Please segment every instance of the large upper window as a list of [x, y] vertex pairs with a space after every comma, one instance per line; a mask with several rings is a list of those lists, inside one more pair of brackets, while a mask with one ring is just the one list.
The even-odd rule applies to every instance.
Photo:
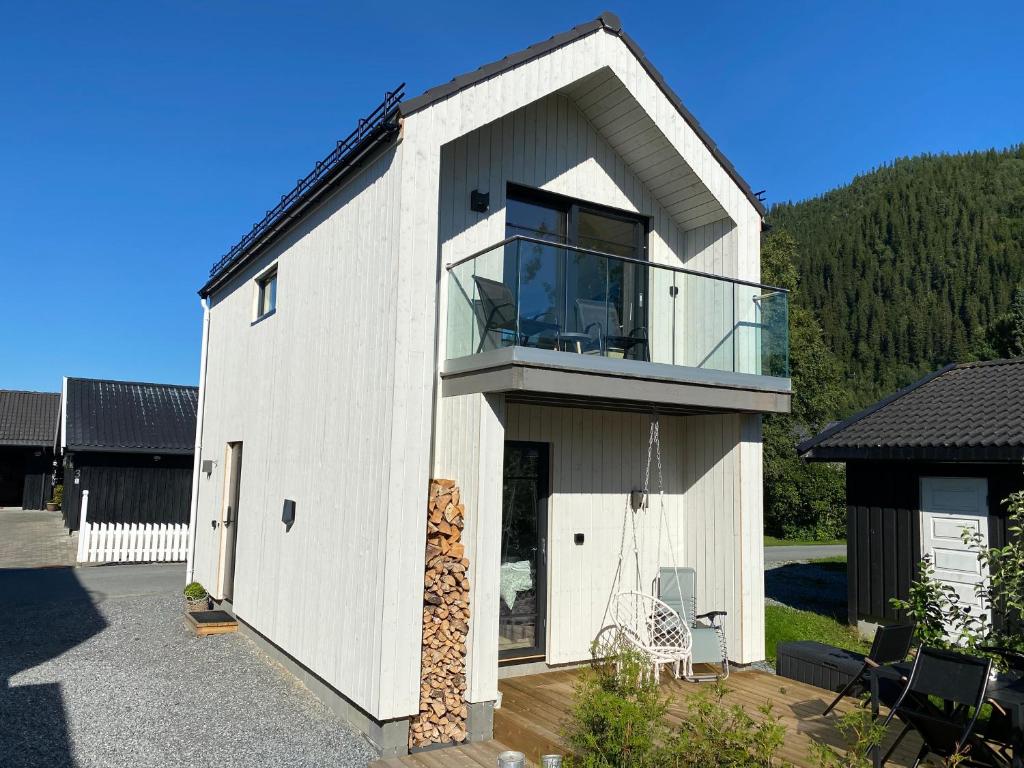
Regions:
[[257, 296], [256, 319], [258, 320], [271, 314], [276, 310], [277, 269], [275, 268], [257, 278], [257, 284], [258, 292]]

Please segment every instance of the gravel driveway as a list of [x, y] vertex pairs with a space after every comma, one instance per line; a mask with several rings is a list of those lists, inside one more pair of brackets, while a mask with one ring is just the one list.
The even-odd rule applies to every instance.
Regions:
[[[53, 768], [213, 766], [364, 766], [375, 755], [361, 737], [337, 718], [282, 669], [276, 666], [240, 634], [196, 638], [184, 628], [180, 598], [163, 594], [110, 598], [95, 603], [83, 589], [79, 598], [46, 604], [18, 605], [0, 599], [6, 619], [0, 626], [0, 766]], [[66, 569], [67, 579], [75, 579], [75, 569]]]

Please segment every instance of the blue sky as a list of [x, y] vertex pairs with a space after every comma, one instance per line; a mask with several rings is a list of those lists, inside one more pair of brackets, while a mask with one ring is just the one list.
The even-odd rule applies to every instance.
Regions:
[[[201, 313], [196, 291], [216, 260], [392, 86], [406, 80], [410, 95], [598, 15], [603, 6], [576, 2], [454, 3], [449, 4], [266, 2], [125, 2], [28, 4], [1, 0], [0, 7], [0, 301], [0, 388], [57, 389], [62, 375], [193, 383], [197, 382]], [[899, 155], [1005, 146], [1024, 140], [1023, 4], [1017, 3], [633, 3], [609, 6], [754, 189], [767, 189], [768, 202], [811, 197]]]

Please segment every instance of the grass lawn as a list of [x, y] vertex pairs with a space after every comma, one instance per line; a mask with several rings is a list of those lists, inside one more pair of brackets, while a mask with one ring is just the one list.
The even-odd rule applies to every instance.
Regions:
[[846, 571], [847, 557], [845, 554], [825, 558], [815, 559], [808, 561], [811, 564], [822, 566], [825, 570]]
[[830, 645], [866, 653], [869, 648], [868, 644], [860, 640], [855, 629], [821, 614], [775, 605], [767, 605], [765, 609], [766, 625], [766, 654], [769, 661], [775, 664], [777, 643], [795, 640], [814, 640]]
[[820, 540], [798, 539], [783, 539], [765, 535], [764, 538], [764, 546], [768, 547], [775, 546], [792, 546], [815, 545], [846, 545], [846, 539]]

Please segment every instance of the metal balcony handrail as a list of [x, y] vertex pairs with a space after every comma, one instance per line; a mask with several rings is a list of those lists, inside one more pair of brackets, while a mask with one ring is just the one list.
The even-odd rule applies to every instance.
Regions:
[[617, 255], [580, 247], [522, 235], [514, 235], [460, 259], [446, 264], [445, 268], [449, 271], [465, 263], [513, 242], [518, 241], [559, 248], [648, 267], [666, 270], [760, 289], [767, 292], [789, 294], [789, 289], [756, 282], [698, 271], [678, 266], [655, 263], [650, 261]]

